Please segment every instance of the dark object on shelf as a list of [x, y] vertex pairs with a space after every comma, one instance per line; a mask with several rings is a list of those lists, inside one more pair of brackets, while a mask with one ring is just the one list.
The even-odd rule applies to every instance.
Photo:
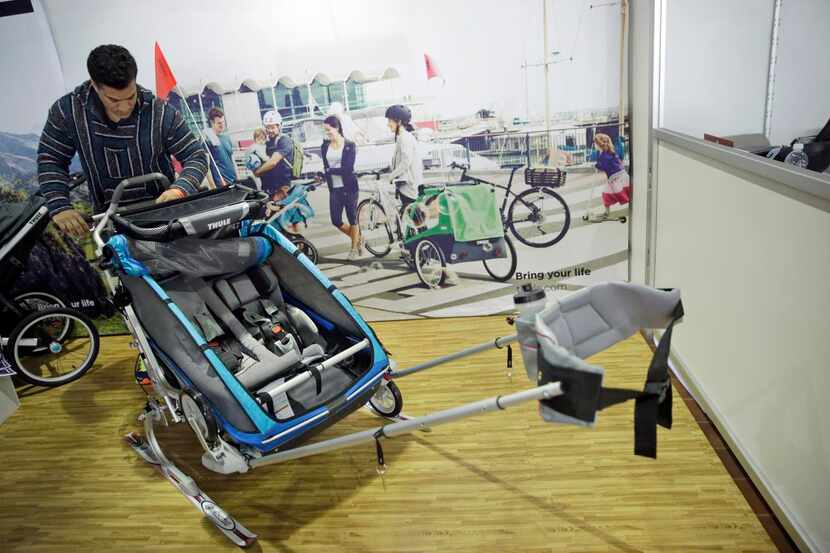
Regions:
[[[826, 141], [815, 141], [804, 144], [804, 151], [808, 157], [808, 162], [807, 169], [818, 172], [823, 172], [830, 167], [830, 140]], [[775, 157], [770, 159], [783, 162], [787, 156], [793, 150], [792, 144], [789, 146], [782, 146]], [[760, 155], [765, 155], [765, 152], [759, 152]]]
[[[820, 132], [808, 142], [804, 142], [804, 151], [808, 158], [808, 162], [807, 169], [818, 172], [825, 172], [830, 166], [830, 119], [829, 119]], [[789, 146], [782, 146], [776, 156], [772, 159], [783, 162], [788, 154], [792, 151], [792, 146], [800, 139], [796, 139], [791, 142]], [[766, 152], [756, 152], [762, 155], [766, 155]]]

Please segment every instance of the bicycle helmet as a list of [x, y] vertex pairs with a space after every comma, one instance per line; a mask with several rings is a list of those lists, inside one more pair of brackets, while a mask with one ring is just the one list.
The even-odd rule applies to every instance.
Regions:
[[410, 123], [412, 115], [411, 111], [406, 105], [392, 105], [387, 108], [385, 112], [385, 118], [397, 121], [403, 124], [407, 124]]
[[282, 118], [281, 114], [277, 111], [272, 110], [265, 113], [263, 117], [263, 123], [265, 126], [274, 124], [281, 125], [282, 123]]

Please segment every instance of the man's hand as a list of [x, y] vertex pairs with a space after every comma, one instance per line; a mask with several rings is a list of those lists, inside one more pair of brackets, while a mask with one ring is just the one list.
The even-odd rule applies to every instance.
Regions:
[[81, 214], [76, 209], [70, 209], [60, 212], [53, 216], [52, 220], [62, 232], [79, 238], [88, 235], [90, 231], [88, 224]]
[[181, 189], [175, 188], [171, 188], [166, 190], [160, 195], [156, 198], [156, 203], [161, 203], [175, 200], [180, 199], [186, 197], [186, 195]]

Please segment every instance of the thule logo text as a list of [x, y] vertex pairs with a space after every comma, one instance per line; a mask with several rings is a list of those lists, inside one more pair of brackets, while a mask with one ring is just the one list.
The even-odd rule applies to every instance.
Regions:
[[231, 218], [227, 218], [212, 222], [207, 224], [207, 230], [214, 230], [222, 227], [227, 225], [231, 223]]

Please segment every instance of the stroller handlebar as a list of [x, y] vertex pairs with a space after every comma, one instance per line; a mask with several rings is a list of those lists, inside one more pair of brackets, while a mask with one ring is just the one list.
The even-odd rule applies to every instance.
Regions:
[[93, 240], [96, 246], [96, 254], [100, 256], [103, 253], [104, 243], [101, 233], [109, 222], [109, 220], [114, 214], [125, 189], [128, 185], [141, 184], [157, 180], [161, 182], [164, 189], [170, 188], [169, 179], [161, 173], [151, 173], [144, 175], [123, 179], [117, 186], [112, 195], [109, 206], [95, 226], [93, 233]]
[[115, 211], [126, 187], [130, 185], [144, 184], [145, 183], [155, 181], [160, 181], [165, 190], [170, 187], [170, 182], [164, 174], [160, 173], [149, 173], [149, 174], [123, 179], [117, 186], [113, 193], [108, 211]]
[[[257, 214], [269, 199], [266, 193], [247, 186], [245, 181], [235, 182], [232, 186], [244, 192], [244, 197], [235, 196], [231, 203], [220, 205], [209, 201], [207, 205], [197, 204], [202, 208], [192, 208], [180, 214], [168, 214], [165, 221], [154, 226], [143, 226], [135, 223], [123, 214], [118, 212], [118, 202], [121, 198], [126, 186], [160, 180], [165, 186], [169, 186], [169, 181], [161, 174], [148, 174], [140, 177], [124, 179], [115, 190], [109, 207], [104, 213], [94, 216], [95, 224], [93, 235], [97, 255], [101, 255], [105, 244], [101, 234], [111, 221], [120, 229], [135, 238], [151, 241], [169, 241], [189, 235], [196, 235], [215, 230], [227, 222], [239, 221], [253, 214]], [[201, 194], [179, 200], [175, 203], [189, 203], [193, 201], [201, 202], [204, 195]], [[167, 204], [159, 204], [157, 208], [164, 209]]]
[[178, 220], [170, 221], [167, 225], [153, 228], [146, 228], [137, 226], [118, 215], [114, 214], [111, 219], [118, 225], [128, 229], [130, 234], [144, 240], [159, 241], [169, 240], [179, 233], [184, 234], [184, 229], [182, 224]]

